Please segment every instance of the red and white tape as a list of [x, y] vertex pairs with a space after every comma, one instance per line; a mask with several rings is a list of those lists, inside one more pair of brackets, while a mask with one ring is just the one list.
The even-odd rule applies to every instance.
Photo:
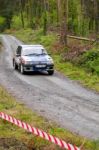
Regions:
[[66, 148], [68, 150], [80, 150], [78, 147], [74, 146], [71, 144], [67, 143], [64, 141], [58, 138], [46, 133], [47, 132], [41, 131], [41, 130], [31, 126], [32, 125], [30, 125], [26, 123], [16, 119], [16, 118], [10, 116], [2, 112], [0, 112], [0, 118], [1, 118], [18, 126], [36, 135], [49, 141], [56, 144], [57, 145], [61, 146], [59, 147]]

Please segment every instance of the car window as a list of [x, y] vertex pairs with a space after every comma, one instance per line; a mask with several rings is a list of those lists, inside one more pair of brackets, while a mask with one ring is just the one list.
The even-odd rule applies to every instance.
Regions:
[[21, 55], [21, 51], [22, 47], [20, 46], [19, 45], [16, 51], [16, 54]]
[[40, 55], [47, 54], [46, 50], [43, 48], [32, 47], [30, 48], [24, 48], [22, 51], [22, 55]]

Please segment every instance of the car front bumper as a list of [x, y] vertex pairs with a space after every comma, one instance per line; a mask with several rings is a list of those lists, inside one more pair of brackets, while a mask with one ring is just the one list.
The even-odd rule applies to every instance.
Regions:
[[49, 64], [45, 65], [47, 64], [37, 64], [35, 65], [23, 65], [24, 71], [28, 72], [39, 71], [50, 71], [54, 70], [54, 65], [52, 64], [47, 65]]

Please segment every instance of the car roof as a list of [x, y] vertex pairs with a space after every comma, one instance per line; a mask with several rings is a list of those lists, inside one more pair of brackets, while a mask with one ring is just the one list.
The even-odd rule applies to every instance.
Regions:
[[36, 47], [45, 48], [41, 45], [39, 44], [36, 44], [32, 45], [18, 45], [23, 48], [30, 47]]

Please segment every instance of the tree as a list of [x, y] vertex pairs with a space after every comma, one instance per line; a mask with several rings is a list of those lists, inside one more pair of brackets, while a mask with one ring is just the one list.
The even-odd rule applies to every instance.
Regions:
[[43, 32], [45, 36], [47, 33], [47, 4], [46, 0], [44, 0], [44, 23]]
[[[81, 0], [83, 7], [84, 13], [84, 17], [85, 15], [88, 19], [89, 17], [89, 29], [90, 31], [94, 31], [95, 28], [96, 33], [99, 32], [99, 0], [86, 0], [88, 1], [84, 0]], [[95, 22], [95, 27], [94, 25]]]
[[1, 5], [0, 10], [0, 16], [4, 17], [5, 19], [5, 27], [9, 29], [10, 29], [11, 25], [11, 23], [12, 19], [15, 6], [15, 1], [11, 0], [10, 1], [8, 0], [0, 0], [0, 7]]
[[22, 27], [24, 28], [24, 22], [23, 11], [24, 11], [23, 8], [23, 0], [20, 0], [20, 4], [21, 16]]
[[68, 0], [61, 0], [61, 24], [60, 22], [61, 26], [61, 33], [60, 40], [61, 38], [61, 43], [64, 44], [65, 47], [67, 44], [67, 28], [68, 30], [67, 23], [67, 19], [68, 13], [67, 15], [68, 11]]

